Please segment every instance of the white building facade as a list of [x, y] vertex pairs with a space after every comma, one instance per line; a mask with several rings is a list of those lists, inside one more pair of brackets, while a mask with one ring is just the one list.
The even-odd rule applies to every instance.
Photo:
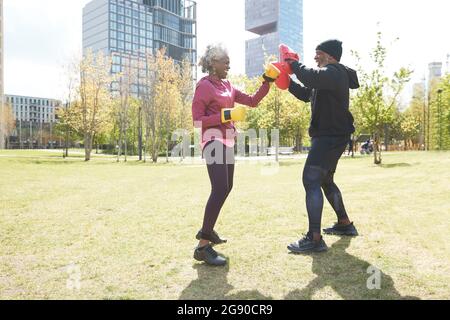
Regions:
[[23, 96], [11, 95], [5, 95], [6, 103], [12, 107], [13, 113], [15, 117], [16, 121], [39, 123], [52, 123], [56, 122], [56, 112], [57, 108], [61, 105], [61, 102], [55, 99]]

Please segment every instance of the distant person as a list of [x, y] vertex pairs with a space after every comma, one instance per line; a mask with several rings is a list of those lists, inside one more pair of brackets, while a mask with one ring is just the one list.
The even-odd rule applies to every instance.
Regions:
[[192, 111], [194, 126], [202, 128], [202, 139], [201, 143], [204, 157], [206, 159], [207, 169], [211, 184], [211, 193], [205, 209], [203, 225], [196, 237], [199, 241], [194, 253], [194, 258], [199, 261], [203, 261], [211, 265], [221, 266], [226, 264], [226, 259], [218, 255], [212, 246], [225, 243], [214, 229], [217, 220], [222, 207], [233, 187], [234, 169], [234, 149], [236, 133], [234, 122], [245, 120], [246, 107], [240, 106], [235, 107], [235, 103], [252, 107], [256, 107], [259, 103], [269, 92], [270, 84], [276, 80], [280, 71], [270, 64], [263, 76], [263, 82], [253, 97], [244, 93], [237, 89], [226, 79], [230, 68], [230, 61], [227, 51], [220, 45], [215, 46], [209, 45], [199, 63], [203, 72], [209, 74], [198, 82], [192, 104]]
[[341, 193], [334, 181], [334, 174], [336, 170], [338, 161], [344, 152], [351, 136], [355, 132], [354, 119], [349, 110], [349, 89], [355, 89], [359, 87], [357, 72], [339, 63], [342, 55], [342, 43], [337, 40], [329, 40], [317, 45], [315, 59], [319, 68], [314, 69], [308, 68], [300, 62], [292, 60], [287, 61], [302, 85], [292, 81], [289, 88], [290, 93], [302, 101], [311, 102], [312, 116], [309, 133], [312, 138], [312, 147], [304, 167], [303, 176], [303, 183], [306, 193], [306, 205], [309, 222], [309, 230], [304, 237], [288, 246], [289, 250], [295, 253], [304, 253], [326, 251], [327, 247], [321, 234], [321, 224], [323, 205], [323, 190], [327, 199], [336, 213], [338, 221], [334, 226], [323, 230], [325, 234], [350, 235], [357, 235], [357, 230], [349, 218], [345, 209]]
[[348, 144], [348, 155], [353, 152], [353, 144], [354, 146], [353, 141], [353, 137], [350, 137]]

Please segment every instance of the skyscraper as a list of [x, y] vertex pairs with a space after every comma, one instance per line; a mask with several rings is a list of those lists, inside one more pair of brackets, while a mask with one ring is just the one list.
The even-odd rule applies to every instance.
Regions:
[[0, 0], [0, 149], [4, 149], [4, 130], [4, 110], [3, 106], [4, 102], [4, 65], [3, 61], [4, 53], [4, 46], [3, 23], [3, 0]]
[[[197, 57], [196, 22], [196, 2], [189, 0], [93, 0], [83, 8], [83, 50], [90, 48], [94, 51], [101, 51], [112, 56], [113, 62], [112, 73], [118, 73], [123, 71], [124, 66], [128, 65], [131, 59], [135, 59], [148, 53], [153, 53], [162, 47], [166, 47], [168, 56], [179, 62], [187, 57], [193, 65], [196, 65]], [[133, 93], [138, 93], [139, 87], [133, 87]]]
[[432, 79], [440, 78], [442, 75], [442, 68], [443, 64], [440, 62], [431, 62], [433, 63], [429, 63], [429, 81], [434, 80]]
[[257, 38], [246, 41], [246, 76], [253, 77], [261, 75], [266, 56], [274, 55], [278, 58], [278, 46], [283, 43], [289, 46], [303, 57], [303, 0], [246, 0], [246, 30], [259, 35]]

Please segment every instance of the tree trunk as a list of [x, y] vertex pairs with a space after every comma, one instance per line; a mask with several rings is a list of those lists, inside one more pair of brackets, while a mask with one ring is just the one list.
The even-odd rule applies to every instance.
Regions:
[[157, 153], [155, 148], [153, 148], [152, 153], [152, 159], [153, 163], [157, 163], [157, 157], [158, 159]]
[[66, 130], [65, 147], [65, 152], [63, 152], [64, 158], [68, 157], [69, 140], [69, 133], [70, 135], [69, 130], [67, 126]]
[[143, 137], [142, 122], [142, 110], [141, 106], [139, 106], [138, 119], [138, 147], [139, 161], [142, 161], [143, 141]]
[[127, 151], [128, 153], [127, 146], [127, 136], [125, 132], [124, 143], [124, 153], [125, 153], [124, 157], [124, 161], [127, 162]]
[[152, 149], [152, 159], [153, 163], [157, 163], [158, 156], [159, 150], [159, 142], [161, 139], [160, 137], [157, 142], [156, 140], [153, 144]]
[[379, 165], [382, 163], [381, 153], [380, 140], [380, 136], [377, 132], [377, 134], [375, 134], [374, 143], [374, 147], [373, 145], [374, 151], [374, 164]]
[[90, 161], [92, 148], [92, 135], [88, 134], [85, 134], [84, 140], [85, 148], [85, 162]]
[[117, 162], [120, 162], [120, 158], [122, 150], [122, 131], [120, 131], [119, 136], [118, 142], [117, 145], [118, 146], [117, 153]]
[[169, 161], [169, 151], [170, 141], [170, 137], [169, 135], [167, 140], [166, 155], [166, 163], [170, 162]]

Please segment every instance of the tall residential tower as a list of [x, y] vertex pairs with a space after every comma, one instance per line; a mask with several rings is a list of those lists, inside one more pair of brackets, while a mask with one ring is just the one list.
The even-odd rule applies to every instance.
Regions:
[[261, 75], [266, 56], [274, 56], [278, 57], [278, 46], [283, 43], [287, 45], [297, 52], [303, 57], [303, 0], [246, 0], [245, 4], [246, 6], [246, 30], [255, 33], [260, 37], [246, 41], [246, 76], [253, 77]]

